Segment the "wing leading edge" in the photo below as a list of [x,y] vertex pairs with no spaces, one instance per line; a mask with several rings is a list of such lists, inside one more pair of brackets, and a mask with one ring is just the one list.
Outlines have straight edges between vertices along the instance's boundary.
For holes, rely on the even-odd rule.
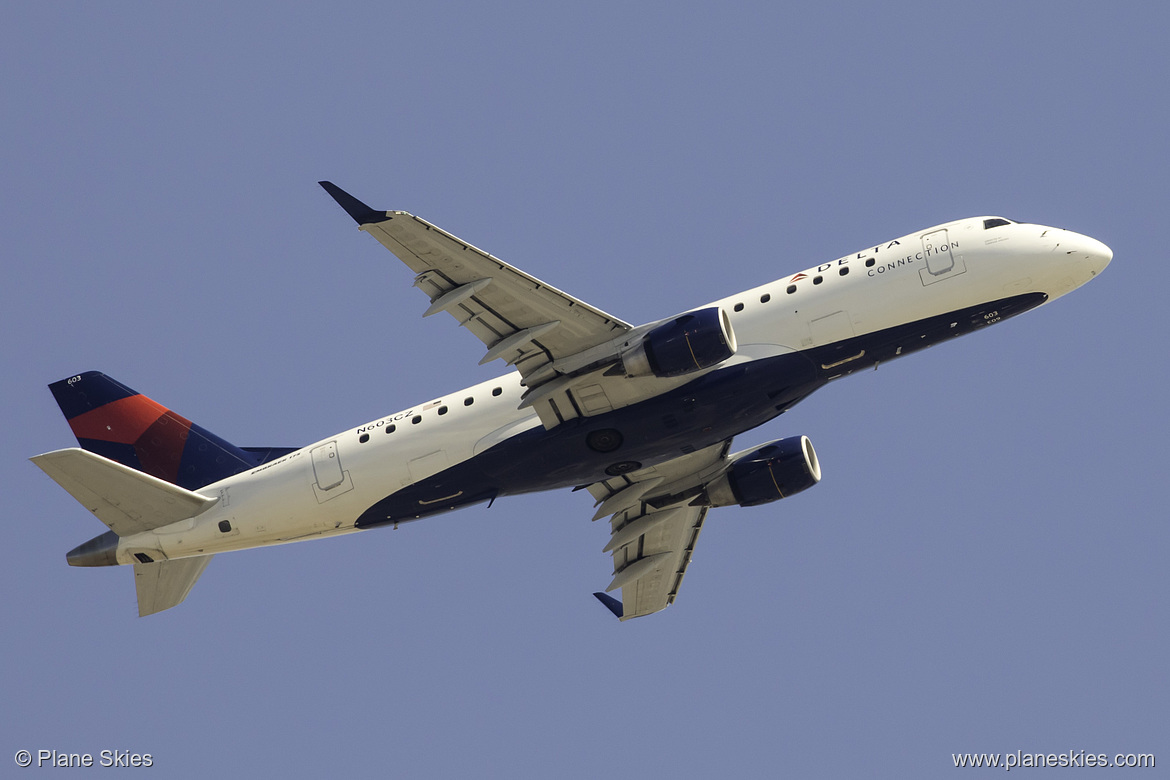
[[424,316],[446,311],[488,348],[481,363],[502,359],[519,370],[529,388],[534,388],[558,376],[552,364],[619,338],[634,328],[629,324],[543,282],[406,211],[377,212],[331,183],[322,181],[321,185],[361,227],[401,260],[416,274],[414,285],[428,295],[431,303]]

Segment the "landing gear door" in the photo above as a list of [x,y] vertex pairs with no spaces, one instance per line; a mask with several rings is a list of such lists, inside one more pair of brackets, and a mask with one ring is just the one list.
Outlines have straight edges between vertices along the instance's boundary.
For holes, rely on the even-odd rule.
[[923,235],[921,239],[922,243],[922,253],[926,266],[918,272],[924,286],[964,273],[966,269],[961,254],[956,255],[953,250],[957,248],[957,243],[950,242],[947,229],[943,228]]

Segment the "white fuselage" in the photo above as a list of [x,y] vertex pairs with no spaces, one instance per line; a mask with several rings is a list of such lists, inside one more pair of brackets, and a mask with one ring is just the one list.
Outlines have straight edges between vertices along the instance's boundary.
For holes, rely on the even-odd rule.
[[[1108,264],[1112,253],[1101,242],[1072,232],[1038,225],[1009,223],[984,227],[990,217],[959,220],[899,238],[700,307],[722,306],[731,319],[739,344],[736,354],[720,365],[661,384],[665,388],[681,386],[707,373],[740,363],[813,349],[1000,300],[1040,293],[1052,301],[1090,280]],[[354,532],[356,519],[378,501],[428,477],[462,463],[542,424],[531,407],[519,408],[524,390],[519,373],[514,372],[375,420],[198,490],[219,502],[196,517],[119,540],[117,562],[132,564],[141,551],[158,560],[210,554]],[[851,371],[847,354],[834,375],[834,363],[820,364],[828,379]],[[993,308],[982,315],[989,325],[999,319]]]

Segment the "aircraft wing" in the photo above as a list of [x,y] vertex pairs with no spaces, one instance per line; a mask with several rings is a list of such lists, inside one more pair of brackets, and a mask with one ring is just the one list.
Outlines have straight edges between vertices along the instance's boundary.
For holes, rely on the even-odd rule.
[[690,501],[723,465],[731,444],[729,440],[655,466],[591,485],[587,488],[599,503],[595,519],[611,514],[612,536],[604,551],[613,553],[614,578],[605,591],[622,590],[620,606],[610,598],[597,595],[622,621],[662,610],[674,602],[689,564],[709,507],[691,505]]
[[377,212],[328,181],[319,183],[355,220],[363,231],[368,232],[416,273],[415,283],[432,301],[424,316],[446,311],[488,347],[481,364],[500,358],[518,369],[530,389],[557,376],[551,364],[606,343],[633,329],[629,324],[543,282],[407,212]]

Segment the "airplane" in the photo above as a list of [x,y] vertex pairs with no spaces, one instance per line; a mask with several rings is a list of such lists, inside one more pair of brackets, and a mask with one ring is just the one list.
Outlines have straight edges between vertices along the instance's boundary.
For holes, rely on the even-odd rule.
[[414,405],[303,447],[238,447],[98,371],[79,374],[49,385],[80,446],[39,455],[30,459],[110,529],[66,553],[70,566],[133,565],[140,617],[181,604],[214,554],[396,526],[508,495],[563,488],[589,491],[595,502],[593,520],[609,518],[613,579],[594,595],[621,621],[658,612],[675,601],[709,509],[726,506],[752,507],[790,497],[821,481],[821,464],[809,438],[800,434],[732,452],[732,439],[781,415],[828,382],[995,324],[1055,300],[1097,276],[1113,258],[1106,244],[1076,232],[992,216],[965,218],[912,233],[658,321],[633,326],[529,275],[414,215],[399,211],[377,211],[328,181],[319,183],[358,225],[406,264],[428,302],[423,317],[445,313],[484,343],[483,364],[502,359],[512,373]]

